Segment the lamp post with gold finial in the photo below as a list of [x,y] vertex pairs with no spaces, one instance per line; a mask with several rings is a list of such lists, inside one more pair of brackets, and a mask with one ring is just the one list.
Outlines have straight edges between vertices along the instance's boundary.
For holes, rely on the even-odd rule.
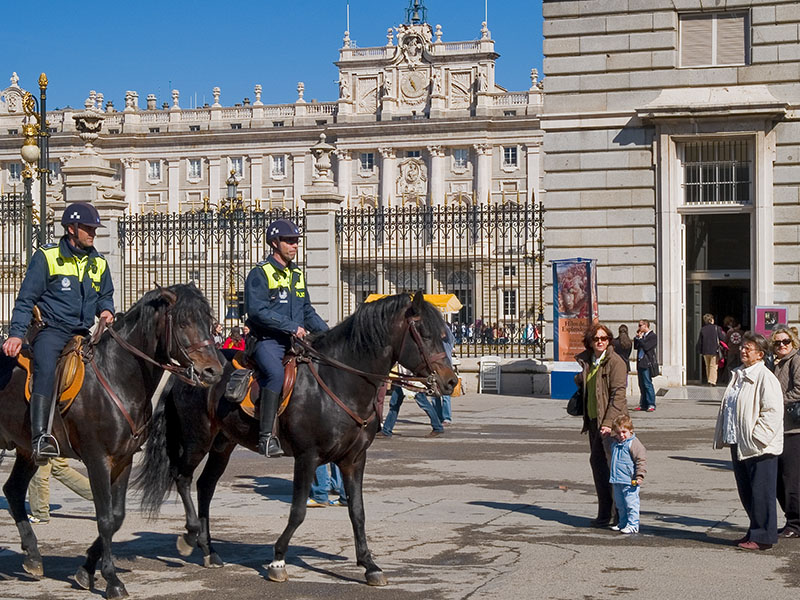
[[38,246],[44,245],[47,236],[46,227],[46,208],[47,186],[49,178],[49,132],[46,117],[46,91],[48,83],[47,76],[43,72],[38,79],[40,94],[38,102],[30,92],[26,92],[23,97],[22,105],[25,116],[22,130],[25,138],[21,151],[21,155],[25,165],[23,172],[25,191],[27,257],[31,257],[33,242],[33,213],[32,180],[34,176],[32,165],[37,164],[35,169],[40,181],[40,196],[38,242]]

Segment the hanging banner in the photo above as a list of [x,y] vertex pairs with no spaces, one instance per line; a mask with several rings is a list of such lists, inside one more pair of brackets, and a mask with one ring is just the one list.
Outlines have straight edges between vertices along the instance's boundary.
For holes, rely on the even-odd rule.
[[598,318],[597,280],[596,275],[596,260],[578,258],[553,261],[553,301],[554,361],[572,361],[575,355],[584,350],[583,335],[592,321]]

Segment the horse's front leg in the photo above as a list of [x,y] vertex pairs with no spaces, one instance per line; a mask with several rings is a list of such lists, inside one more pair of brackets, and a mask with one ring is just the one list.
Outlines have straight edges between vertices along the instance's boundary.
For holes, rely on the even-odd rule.
[[198,502],[199,506],[200,536],[197,542],[204,554],[204,566],[208,568],[223,566],[223,562],[214,550],[211,542],[210,525],[210,506],[217,483],[227,467],[231,455],[236,446],[235,442],[230,442],[221,450],[217,449],[216,444],[212,449],[202,473],[197,482]]
[[319,461],[317,455],[304,454],[295,458],[293,486],[293,493],[292,504],[288,523],[275,545],[274,550],[274,557],[268,568],[268,578],[273,581],[282,582],[288,579],[285,566],[285,557],[291,537],[304,520],[307,512],[307,500],[316,467]]
[[125,502],[131,467],[131,461],[118,465],[112,473],[107,461],[104,457],[99,460],[89,460],[86,465],[89,472],[95,504],[98,531],[99,535],[87,552],[86,560],[75,576],[77,583],[86,589],[93,588],[95,570],[98,560],[102,559],[101,572],[106,581],[106,597],[110,599],[122,598],[128,595],[124,585],[117,576],[111,549],[111,544],[113,536],[123,523],[125,515]]
[[30,481],[38,468],[34,462],[28,457],[24,457],[18,452],[10,476],[2,488],[8,502],[10,511],[15,522],[21,539],[21,548],[25,555],[23,562],[23,569],[32,576],[38,579],[43,576],[43,564],[36,537],[28,519],[25,507],[25,496]]
[[381,586],[389,584],[387,578],[374,561],[368,547],[365,530],[365,514],[363,500],[363,477],[366,459],[366,452],[361,452],[352,463],[340,462],[339,465],[342,475],[348,502],[348,510],[354,534],[357,564],[365,568],[365,577],[368,584],[374,586]]

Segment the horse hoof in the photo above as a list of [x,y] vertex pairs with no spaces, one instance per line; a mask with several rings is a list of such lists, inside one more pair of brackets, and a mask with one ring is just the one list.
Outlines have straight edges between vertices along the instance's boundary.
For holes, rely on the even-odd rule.
[[110,600],[115,600],[115,599],[128,597],[128,593],[123,583],[120,583],[116,585],[108,585],[106,589],[106,598]]
[[188,543],[185,535],[179,535],[177,539],[176,546],[178,551],[181,556],[187,557],[193,553],[194,546]]
[[215,551],[209,555],[204,557],[204,568],[219,568],[224,566],[223,561],[219,557]]
[[43,563],[41,559],[35,559],[28,557],[26,557],[23,562],[23,569],[34,578],[39,579],[43,578]]
[[268,569],[268,579],[274,582],[284,582],[288,580],[288,575],[285,567],[276,567],[270,566]]
[[374,571],[366,573],[366,581],[368,585],[373,586],[384,586],[388,584],[388,580],[382,571]]
[[77,584],[84,589],[89,590],[93,588],[94,581],[94,577],[90,575],[86,569],[82,565],[76,572],[74,577]]

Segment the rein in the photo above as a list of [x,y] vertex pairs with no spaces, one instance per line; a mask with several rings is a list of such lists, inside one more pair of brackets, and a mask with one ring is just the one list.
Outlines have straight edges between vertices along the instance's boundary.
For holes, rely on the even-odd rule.
[[[298,357],[298,362],[306,363],[313,376],[323,391],[364,430],[376,418],[380,419],[379,406],[378,402],[382,391],[384,395],[388,385],[393,384],[414,391],[432,391],[438,387],[434,374],[433,367],[434,362],[446,356],[444,352],[430,356],[425,349],[421,337],[415,324],[421,317],[407,317],[406,324],[400,349],[404,348],[409,332],[417,346],[423,360],[412,370],[416,373],[423,364],[428,368],[429,373],[428,377],[410,376],[392,372],[387,375],[382,375],[366,372],[348,365],[319,352],[303,339],[293,337],[293,341],[305,351],[304,355]],[[363,419],[345,404],[325,383],[314,365],[313,360],[326,364],[375,382],[378,389],[376,396],[373,400],[374,411],[367,419]]]
[[135,424],[120,398],[113,390],[107,380],[101,373],[94,359],[93,347],[97,344],[104,330],[108,331],[111,336],[120,346],[131,354],[148,362],[168,372],[185,383],[194,386],[200,385],[205,386],[196,376],[193,363],[189,355],[202,348],[214,344],[213,340],[209,338],[187,348],[174,336],[173,331],[172,314],[167,310],[167,329],[166,336],[169,340],[170,345],[175,344],[186,359],[192,364],[189,368],[191,378],[182,374],[186,370],[176,365],[161,363],[151,358],[119,335],[112,327],[107,327],[106,320],[102,318],[91,339],[89,347],[93,349],[87,353],[87,358],[99,382],[126,420],[130,428],[134,439],[138,439],[149,423],[149,417],[138,430]]

